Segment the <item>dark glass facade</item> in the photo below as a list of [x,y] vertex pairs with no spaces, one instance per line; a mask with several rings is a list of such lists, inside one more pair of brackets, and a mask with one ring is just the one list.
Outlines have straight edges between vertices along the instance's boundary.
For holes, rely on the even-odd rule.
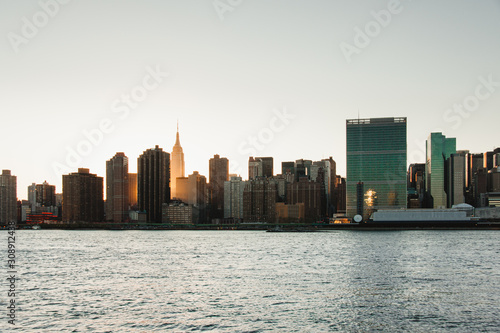
[[138,184],[138,204],[140,212],[146,212],[146,218],[147,222],[162,222],[162,204],[170,202],[170,154],[163,151],[157,144],[155,148],[146,150],[139,156],[138,161],[137,186]]
[[428,138],[426,144],[426,189],[432,200],[432,208],[447,208],[447,195],[445,191],[445,167],[446,161],[451,155],[456,153],[456,138],[447,138],[441,133],[431,133]]
[[358,205],[357,184],[363,182],[364,200],[363,205],[364,209],[363,218],[368,218],[372,212],[381,209],[407,208],[407,187],[406,176],[407,154],[407,118],[373,118],[371,119],[351,119],[346,122],[347,182],[346,186],[347,196],[346,208],[348,217],[355,216]]

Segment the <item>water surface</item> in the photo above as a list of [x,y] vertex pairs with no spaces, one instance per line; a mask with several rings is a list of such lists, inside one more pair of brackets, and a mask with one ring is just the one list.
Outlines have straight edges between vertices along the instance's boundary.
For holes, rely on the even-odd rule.
[[[351,231],[347,230],[315,233],[268,233],[260,231],[99,231],[19,230],[17,234],[17,254],[19,262],[18,301],[19,305],[17,328],[24,332],[179,332],[202,331],[225,332],[320,332],[328,331],[357,332],[478,332],[500,332],[500,235],[498,231]],[[0,331],[9,328],[6,318],[0,325]],[[2,237],[7,245],[7,233],[1,232]],[[0,253],[6,258],[5,245]]]

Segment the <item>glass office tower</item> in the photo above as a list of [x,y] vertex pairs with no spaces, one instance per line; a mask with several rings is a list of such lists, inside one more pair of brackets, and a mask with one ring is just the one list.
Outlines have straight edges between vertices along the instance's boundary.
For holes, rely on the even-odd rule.
[[428,138],[426,144],[426,190],[432,196],[433,208],[447,208],[447,195],[445,191],[445,162],[451,155],[456,153],[456,138],[447,138],[441,132],[437,133],[431,133]]
[[406,177],[407,155],[407,118],[372,118],[370,119],[352,119],[346,121],[347,167],[347,216],[352,218],[356,213],[358,202],[362,198],[357,192],[357,183],[363,183],[363,218],[367,218],[375,211],[379,209],[388,209],[407,208],[407,184]]

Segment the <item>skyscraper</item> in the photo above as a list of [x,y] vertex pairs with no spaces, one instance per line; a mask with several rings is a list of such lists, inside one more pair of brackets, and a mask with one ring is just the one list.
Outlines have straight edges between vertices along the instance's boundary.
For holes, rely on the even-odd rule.
[[493,160],[493,167],[496,168],[500,167],[500,148],[496,148],[494,151]]
[[484,153],[484,158],[483,156],[484,163],[483,167],[488,171],[492,169],[493,169],[495,162],[495,154],[493,151],[489,151]]
[[103,184],[103,178],[89,172],[89,169],[83,168],[79,168],[77,173],[72,173],[68,175],[63,175],[63,221],[86,222],[98,222],[103,221],[104,217]]
[[470,153],[467,154],[466,169],[466,202],[476,207],[479,207],[479,202],[477,202],[478,194],[477,192],[478,188],[476,182],[478,179],[477,175],[484,167],[484,154],[479,154]]
[[37,184],[36,187],[36,200],[38,204],[42,207],[50,207],[55,206],[57,205],[56,198],[55,187],[54,185],[50,185],[47,181],[45,181],[41,184]]
[[4,223],[13,222],[17,221],[17,177],[12,175],[10,170],[2,170],[2,174],[0,176],[0,223]]
[[243,219],[247,222],[263,222],[274,223],[276,216],[276,210],[275,208],[277,196],[277,184],[275,179],[259,177],[261,178],[251,179],[246,182],[243,194]]
[[176,200],[183,201],[181,202],[187,203],[189,202],[188,193],[188,177],[178,177],[176,180],[177,187],[177,191]]
[[243,219],[243,194],[246,183],[241,177],[231,177],[231,179],[225,182],[224,187],[224,218],[228,218]]
[[31,212],[33,213],[37,213],[37,198],[36,187],[36,183],[32,183],[32,185],[28,186],[28,200],[31,207]]
[[283,176],[287,182],[293,182],[295,178],[295,162],[282,162],[282,167],[281,171]]
[[273,166],[273,157],[257,157],[258,160],[261,161],[262,165],[262,175],[265,177],[273,177],[274,173]]
[[262,177],[263,174],[262,169],[262,163],[258,160],[254,159],[254,157],[249,157],[248,168],[248,179],[250,180],[255,179],[258,177]]
[[292,205],[294,204],[303,203],[305,208],[305,220],[308,222],[313,222],[317,221],[327,214],[323,209],[322,192],[324,188],[322,181],[310,180],[306,177],[300,177],[299,181],[287,184],[287,203]]
[[466,154],[460,154],[451,154],[447,161],[446,173],[447,175],[447,207],[450,208],[454,205],[460,204],[465,202],[465,179]]
[[328,159],[323,159],[320,161],[315,161],[311,167],[311,180],[318,181],[318,175],[320,175],[320,169],[323,169],[323,189],[322,198],[324,195],[324,202],[323,206],[324,212],[326,216],[331,216],[336,210],[334,204],[336,201],[333,197],[334,192],[336,185],[336,164],[332,157]]
[[138,203],[137,196],[138,189],[137,184],[137,173],[129,173],[128,179],[129,181],[129,204],[131,208],[135,206],[137,206]]
[[[206,223],[207,213],[206,215],[207,195],[207,189],[206,176],[200,175],[198,171],[194,171],[193,173],[187,177],[187,200],[188,204],[193,206],[198,209],[198,219],[197,223]],[[180,177],[179,179],[184,179]]]
[[336,191],[336,195],[337,203],[336,207],[337,213],[346,213],[346,204],[347,196],[346,191],[347,193],[346,184],[346,178],[343,178],[339,175],[337,175],[337,179],[336,184],[337,184]]
[[146,211],[146,220],[149,222],[162,222],[162,204],[170,202],[170,154],[163,151],[157,144],[155,148],[149,149],[143,152],[138,159],[138,199],[139,211]]
[[124,222],[128,220],[129,202],[129,184],[128,159],[123,152],[119,152],[111,159],[106,162],[106,220],[117,222]]
[[254,179],[258,177],[273,177],[273,157],[249,157],[249,162],[248,166],[249,174],[249,179]]
[[408,170],[407,179],[408,201],[408,208],[422,208],[426,206],[424,206],[425,192],[425,163],[414,163],[409,166]]
[[311,180],[311,171],[312,161],[310,160],[299,159],[294,162],[295,181],[300,181],[298,180],[302,177],[307,177]]
[[447,138],[441,133],[431,133],[428,138],[426,144],[426,189],[433,203],[432,208],[447,208],[447,196],[445,190],[445,167],[446,161],[451,155],[456,153],[456,138]]
[[405,208],[407,204],[406,164],[407,156],[407,118],[372,118],[370,119],[352,119],[346,121],[347,165],[346,191],[347,195],[346,201],[347,216],[352,217],[356,214],[357,204],[357,197],[356,192],[358,183],[363,183],[364,199],[364,218],[368,218],[373,210],[383,209]]
[[323,159],[319,162],[313,162],[317,164],[322,163],[325,167],[325,181],[329,182],[325,184],[325,189],[327,192],[327,198],[326,207],[328,216],[332,216],[338,210],[337,206],[339,198],[338,179],[336,173],[336,163],[331,156],[327,159]]
[[55,209],[57,205],[56,200],[55,185],[49,185],[46,181],[42,184],[37,184],[33,183],[32,185],[28,187],[28,200],[31,206],[31,213],[35,214],[43,212],[56,212]]
[[171,160],[171,173],[170,177],[171,197],[173,198],[177,198],[177,186],[176,182],[178,177],[185,177],[185,168],[184,155],[183,150],[180,143],[179,134],[179,129],[177,123],[177,128],[176,141],[172,149]]
[[224,182],[229,181],[229,163],[227,158],[222,158],[218,155],[214,155],[214,157],[209,160],[209,173],[210,203],[211,207],[210,218],[222,218],[224,213]]

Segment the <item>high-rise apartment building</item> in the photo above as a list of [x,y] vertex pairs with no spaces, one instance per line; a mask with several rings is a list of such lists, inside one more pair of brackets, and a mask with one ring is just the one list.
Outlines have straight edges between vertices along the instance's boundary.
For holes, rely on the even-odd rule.
[[37,198],[36,183],[32,183],[32,185],[28,186],[28,198],[29,204],[31,208],[33,213],[36,213],[37,202]]
[[457,153],[455,154],[451,154],[449,158],[446,161],[447,164],[446,169],[447,180],[446,184],[447,202],[447,207],[450,208],[454,205],[465,203],[465,194],[466,186],[465,188],[466,172],[466,154],[461,154]]
[[56,208],[57,204],[56,198],[55,187],[54,185],[50,185],[46,180],[43,184],[37,184],[33,183],[32,185],[28,186],[28,200],[30,204],[31,208],[31,213],[34,214],[45,212],[57,212]]
[[178,177],[176,180],[177,187],[177,191],[176,200],[181,201],[185,203],[189,203],[188,192],[188,177]]
[[4,223],[13,222],[17,221],[17,177],[12,175],[10,170],[2,170],[2,174],[0,176],[0,223]]
[[43,207],[52,207],[57,205],[56,198],[56,190],[54,185],[50,185],[47,181],[45,181],[41,184],[37,184],[36,187],[36,200],[39,205]]
[[128,179],[129,189],[128,193],[129,195],[129,206],[132,208],[136,206],[137,206],[138,202],[137,194],[138,190],[137,181],[137,173],[129,173]]
[[224,183],[224,218],[243,219],[243,195],[246,182],[242,181],[242,177],[231,177],[230,180]]
[[346,192],[347,196],[346,200],[347,216],[352,218],[356,214],[357,202],[356,188],[358,183],[363,183],[364,199],[364,212],[363,216],[366,220],[374,210],[383,209],[405,208],[407,204],[406,166],[407,160],[407,118],[372,118],[370,119],[352,119],[346,121],[347,167]]
[[247,222],[264,222],[273,223],[275,222],[276,214],[275,206],[277,197],[277,186],[276,181],[270,178],[258,177],[260,178],[252,179],[246,182],[243,195],[243,219]]
[[199,206],[201,207],[205,207],[207,203],[206,192],[207,183],[206,181],[206,177],[202,175],[197,171],[192,172],[194,173],[187,177],[187,190],[188,198],[187,203],[193,205]]
[[198,173],[198,171],[194,171],[192,174],[187,177],[187,203],[197,208],[198,210],[198,219],[197,223],[207,223],[207,209],[206,209],[208,201],[207,196],[208,191],[207,186],[206,177]]
[[170,154],[163,151],[157,144],[155,148],[149,149],[143,152],[138,159],[138,173],[137,177],[138,191],[138,199],[139,211],[146,211],[146,220],[149,222],[162,222],[162,203],[170,203]]
[[183,150],[180,143],[179,134],[179,129],[177,124],[176,141],[172,149],[171,158],[171,173],[170,177],[171,187],[171,198],[177,198],[177,186],[176,182],[178,177],[185,177],[185,168],[184,155]]
[[79,168],[77,173],[72,173],[68,175],[63,175],[63,221],[70,222],[100,222],[104,220],[103,182],[103,178],[89,172],[89,169],[83,168]]
[[445,170],[446,161],[451,155],[456,153],[456,138],[447,138],[441,133],[431,133],[428,138],[426,144],[426,189],[431,198],[433,208],[447,208],[447,195],[445,189],[445,181],[446,177]]
[[128,168],[129,164],[128,159],[123,152],[118,152],[115,156],[106,162],[106,221],[124,222],[129,220],[128,214],[129,208],[129,177]]
[[210,218],[222,218],[224,214],[224,183],[229,180],[229,162],[227,158],[222,158],[218,155],[214,155],[214,157],[209,160],[209,178],[210,200]]
[[310,180],[306,177],[300,177],[298,182],[289,183],[287,187],[287,203],[292,205],[300,203],[304,203],[305,217],[305,221],[310,222],[316,222],[325,216],[324,203],[322,193],[324,189],[323,180],[317,181]]

